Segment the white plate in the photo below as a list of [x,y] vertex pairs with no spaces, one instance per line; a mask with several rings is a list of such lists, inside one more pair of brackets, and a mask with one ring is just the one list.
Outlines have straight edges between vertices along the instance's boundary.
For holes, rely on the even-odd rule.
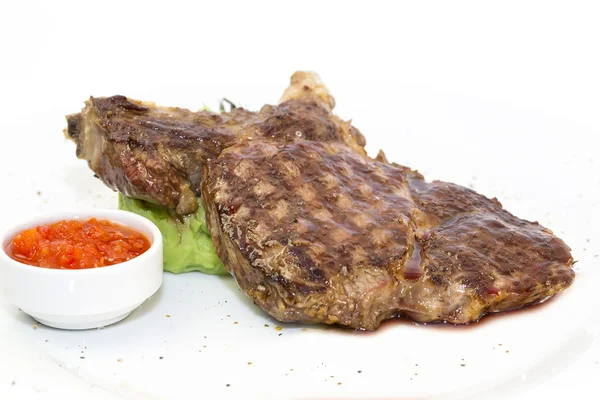
[[[176,276],[167,273],[161,291],[121,323],[99,330],[68,332],[35,325],[30,318],[0,299],[0,398],[63,398],[66,394],[82,398],[195,399],[211,392],[211,398],[285,398],[308,399],[333,398],[393,398],[412,399],[513,398],[541,387],[552,390],[565,368],[582,356],[597,357],[593,343],[599,324],[592,312],[598,304],[595,284],[598,278],[598,217],[600,182],[596,152],[591,139],[596,132],[577,125],[475,99],[452,97],[402,87],[398,88],[338,82],[330,86],[338,102],[338,115],[353,120],[366,136],[371,155],[383,147],[390,159],[418,169],[430,179],[443,179],[475,188],[485,195],[498,197],[508,210],[523,218],[535,220],[552,229],[572,247],[578,275],[572,288],[546,304],[523,311],[487,318],[471,327],[419,326],[403,321],[388,322],[376,333],[360,333],[331,328],[280,324],[266,316],[241,293],[231,278],[213,277],[195,273]],[[64,98],[62,103],[24,119],[1,121],[5,143],[0,149],[0,169],[3,173],[0,215],[2,221],[16,221],[35,211],[60,210],[75,206],[116,207],[116,195],[98,182],[83,161],[76,161],[74,145],[62,138],[63,113],[77,111],[80,105]],[[254,108],[277,99],[282,87],[213,85],[176,91],[164,89],[146,100],[198,108],[223,94]]]

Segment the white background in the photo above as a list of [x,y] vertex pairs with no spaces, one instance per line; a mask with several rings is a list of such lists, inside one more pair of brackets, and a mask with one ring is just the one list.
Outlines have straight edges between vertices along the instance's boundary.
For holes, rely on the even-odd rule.
[[[106,1],[84,2],[2,2],[0,6],[0,116],[14,128],[19,121],[25,129],[0,132],[5,155],[15,136],[29,135],[34,146],[35,134],[25,128],[40,110],[55,113],[57,119],[78,110],[86,97],[120,93],[172,105],[197,107],[201,92],[182,96],[174,93],[207,84],[257,82],[265,83],[265,97],[275,100],[278,93],[270,87],[285,87],[289,74],[298,69],[316,70],[331,88],[344,88],[346,97],[354,86],[389,85],[391,90],[431,93],[442,96],[475,97],[488,104],[514,107],[535,114],[551,116],[587,129],[586,146],[596,146],[600,123],[600,9],[597,2],[562,1],[384,2],[332,2],[318,1],[276,2],[230,0],[222,2],[144,2]],[[598,344],[591,351],[550,383],[536,389],[535,395],[553,399],[574,396],[591,399],[600,372]],[[27,148],[14,149],[27,163]],[[386,122],[392,130],[394,118],[386,116]],[[379,100],[374,98],[364,102],[374,104]],[[0,170],[0,185],[6,172]],[[1,186],[4,197],[10,190]],[[592,222],[599,220],[591,211]]]
[[67,94],[77,102],[91,94],[129,93],[146,82],[145,87],[184,86],[197,81],[228,79],[235,82],[285,80],[291,70],[312,68],[328,80],[389,81],[456,94],[487,97],[580,122],[589,126],[600,127],[600,28],[598,2],[566,1],[457,1],[423,2],[248,1],[200,2],[159,1],[131,2],[110,0],[90,2],[4,1],[0,9],[1,76],[3,113],[27,112],[34,100],[47,106],[59,92]]

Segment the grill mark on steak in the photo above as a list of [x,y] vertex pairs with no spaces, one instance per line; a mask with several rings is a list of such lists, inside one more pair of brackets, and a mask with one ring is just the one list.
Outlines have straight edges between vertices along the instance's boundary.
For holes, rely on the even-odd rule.
[[82,113],[68,117],[68,134],[78,145],[78,156],[88,160],[91,167],[112,189],[168,207],[181,215],[193,211],[199,191],[206,211],[207,223],[218,255],[246,294],[265,311],[280,321],[337,324],[359,329],[375,329],[383,320],[403,314],[419,322],[445,321],[462,324],[477,320],[486,313],[511,309],[536,303],[568,287],[574,279],[573,262],[568,246],[540,224],[519,219],[503,209],[501,203],[460,186],[439,181],[427,182],[417,171],[389,162],[382,151],[374,160],[366,156],[364,138],[357,129],[330,113],[336,102],[314,74],[297,72],[278,106],[264,106],[258,113],[236,108],[229,113],[193,112],[176,108],[163,108],[118,96],[104,99],[91,99]]
[[[375,267],[386,267],[389,255],[403,255],[406,250],[408,226],[413,205],[406,197],[408,193],[406,179],[389,165],[379,164],[374,168],[365,165],[368,161],[341,144],[297,140],[280,147],[270,141],[257,141],[245,142],[229,147],[219,157],[208,164],[210,172],[208,185],[211,189],[211,196],[217,204],[223,227],[246,258],[270,274],[297,281],[311,281],[310,288],[325,289],[333,275],[338,275],[343,267],[349,269],[366,263]],[[380,201],[374,202],[354,187],[358,185],[367,185]],[[250,179],[236,172],[243,162],[253,173]],[[359,215],[371,221],[368,225],[361,228],[353,221]],[[266,181],[273,187],[266,194],[255,188]],[[310,201],[297,196],[297,188],[304,192],[312,192]],[[302,171],[299,175],[289,174],[288,163],[293,163],[297,170]],[[236,206],[242,203],[250,212],[238,217],[239,210]],[[286,212],[282,217],[276,210],[284,203]],[[247,221],[261,221],[257,226],[249,226]]]

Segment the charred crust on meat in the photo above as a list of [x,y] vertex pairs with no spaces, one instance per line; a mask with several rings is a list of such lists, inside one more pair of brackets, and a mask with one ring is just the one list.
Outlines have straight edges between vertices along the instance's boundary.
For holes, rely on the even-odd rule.
[[80,131],[80,114],[75,114],[67,116],[67,125],[66,136],[71,139],[75,140],[79,137]]

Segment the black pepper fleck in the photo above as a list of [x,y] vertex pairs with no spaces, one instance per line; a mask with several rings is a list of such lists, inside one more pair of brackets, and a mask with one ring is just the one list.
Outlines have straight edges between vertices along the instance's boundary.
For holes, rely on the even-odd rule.
[[162,356],[160,356],[159,359],[161,360],[165,357]]
[[226,387],[230,387],[231,385],[230,384],[226,384]]

